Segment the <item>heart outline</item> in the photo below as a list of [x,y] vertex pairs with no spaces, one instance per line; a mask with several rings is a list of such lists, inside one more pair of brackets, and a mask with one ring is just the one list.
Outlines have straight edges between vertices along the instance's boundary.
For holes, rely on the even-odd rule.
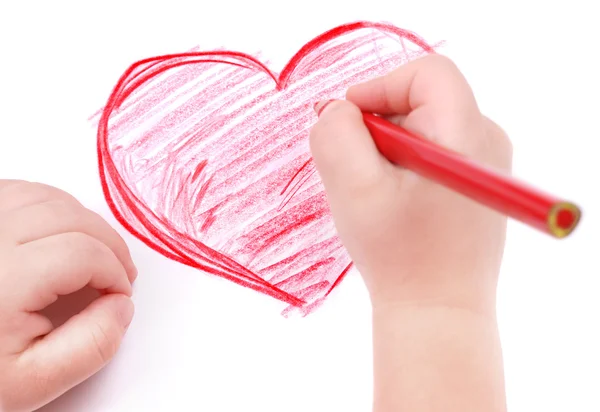
[[[277,91],[282,91],[289,87],[294,72],[308,55],[325,43],[351,32],[363,29],[379,30],[410,41],[420,47],[426,53],[435,53],[435,47],[429,45],[418,35],[390,24],[360,21],[338,26],[312,39],[296,52],[278,75],[256,58],[245,53],[230,51],[207,51],[170,54],[143,59],[132,64],[119,79],[102,111],[98,124],[97,143],[98,166],[103,193],[110,209],[118,222],[127,230],[151,248],[170,259],[253,289],[289,304],[291,309],[298,308],[305,314],[309,313],[317,307],[340,283],[353,266],[352,262],[345,267],[321,298],[314,302],[299,298],[276,287],[268,281],[253,273],[230,257],[221,255],[219,259],[226,259],[231,267],[223,268],[214,260],[207,259],[203,262],[191,257],[189,253],[181,253],[185,246],[164,241],[163,233],[147,219],[139,208],[141,201],[135,197],[120,174],[113,160],[108,143],[109,120],[112,112],[118,109],[130,95],[148,79],[170,69],[190,64],[211,63],[223,63],[263,72],[273,80]],[[123,215],[117,205],[109,187],[109,180],[123,196],[121,199],[146,230],[156,238],[163,240],[163,245],[158,244],[135,228]],[[220,253],[198,240],[187,237],[186,239],[209,256]],[[227,273],[233,266],[239,273]],[[179,236],[188,236],[183,233],[178,233]],[[167,61],[172,63],[160,66]]]

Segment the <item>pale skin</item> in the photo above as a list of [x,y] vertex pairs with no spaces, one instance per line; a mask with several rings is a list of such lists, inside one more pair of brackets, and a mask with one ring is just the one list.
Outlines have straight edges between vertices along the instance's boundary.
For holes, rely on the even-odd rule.
[[453,62],[441,55],[430,55],[402,66],[389,75],[349,88],[345,101],[336,101],[326,105],[311,133],[310,140],[313,157],[324,184],[338,233],[363,277],[369,291],[373,308],[374,374],[374,411],[449,412],[496,412],[505,410],[502,358],[495,314],[496,286],[505,243],[506,218],[444,188],[387,162],[377,150],[362,120],[360,109],[385,115],[402,126],[490,166],[509,172],[511,167],[512,149],[506,134],[493,122],[481,114],[469,85]]
[[[506,219],[454,193],[387,162],[377,150],[361,118],[360,109],[383,114],[407,128],[494,167],[510,172],[512,154],[510,141],[498,126],[481,114],[470,87],[456,66],[444,56],[432,55],[407,63],[388,75],[350,88],[345,100],[327,104],[310,134],[310,147],[326,191],[338,233],[364,279],[372,302],[374,351],[374,411],[451,412],[494,412],[506,410],[501,350],[495,314],[496,285],[504,247]],[[132,285],[138,274],[124,240],[101,218],[65,192],[37,183],[0,180],[0,372],[0,411],[34,411],[101,370],[116,353],[133,317]],[[85,286],[100,290],[102,294],[82,312],[56,328],[39,311],[63,295],[75,292]]]

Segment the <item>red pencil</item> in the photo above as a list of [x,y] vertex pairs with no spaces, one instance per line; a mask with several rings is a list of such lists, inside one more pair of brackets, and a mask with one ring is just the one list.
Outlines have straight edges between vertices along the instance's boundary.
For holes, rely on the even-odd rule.
[[[503,214],[558,238],[563,238],[571,234],[580,221],[582,213],[579,207],[573,203],[538,190],[511,177],[481,165],[456,152],[452,151],[386,120],[372,113],[363,112],[363,119],[379,151],[391,162],[410,170],[424,177],[466,196]],[[318,109],[318,116],[332,100],[328,101]]]
[[424,177],[464,195],[505,215],[559,238],[564,238],[574,230],[581,218],[581,210],[575,204],[542,192],[522,183],[507,175],[502,174],[480,165],[462,155],[442,147],[433,142],[404,129],[372,113],[363,113],[364,122],[371,134],[379,151],[391,162],[410,170]]

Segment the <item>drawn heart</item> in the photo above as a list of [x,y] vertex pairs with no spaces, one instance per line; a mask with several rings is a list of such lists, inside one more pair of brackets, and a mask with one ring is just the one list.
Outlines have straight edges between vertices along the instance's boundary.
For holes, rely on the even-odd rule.
[[309,129],[316,120],[312,107],[317,100],[328,98],[343,98],[347,86],[387,73],[401,64],[435,50],[417,35],[388,24],[358,22],[340,26],[321,34],[300,49],[277,76],[255,57],[243,53],[226,51],[197,51],[149,58],[134,63],[121,77],[102,112],[98,125],[98,153],[101,182],[107,202],[118,221],[129,231],[158,252],[171,259],[264,293],[289,304],[284,315],[296,307],[304,315],[314,310],[339,283],[353,264],[337,237],[322,186],[311,160],[308,143]]

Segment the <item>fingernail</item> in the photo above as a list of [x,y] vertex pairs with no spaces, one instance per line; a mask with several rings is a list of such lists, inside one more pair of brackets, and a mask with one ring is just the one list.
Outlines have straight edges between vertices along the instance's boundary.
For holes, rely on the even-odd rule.
[[119,320],[124,329],[128,328],[132,320],[134,313],[134,305],[131,299],[122,299],[120,306],[118,310],[118,314]]
[[313,106],[314,110],[317,114],[317,116],[320,116],[323,112],[326,107],[331,103],[335,101],[334,99],[329,99],[331,100],[323,100],[318,102]]

